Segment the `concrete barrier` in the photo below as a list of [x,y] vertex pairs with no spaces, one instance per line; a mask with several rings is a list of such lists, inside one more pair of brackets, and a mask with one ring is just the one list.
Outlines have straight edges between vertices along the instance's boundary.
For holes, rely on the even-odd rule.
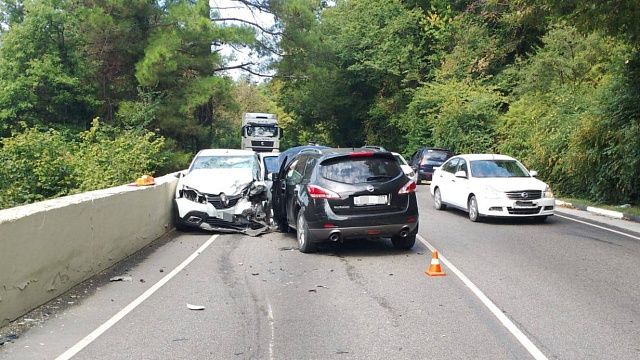
[[177,180],[172,174],[156,179],[156,185],[147,187],[122,186],[50,200],[0,211],[0,327],[61,294],[78,284],[139,250],[171,229],[173,220],[173,201]]

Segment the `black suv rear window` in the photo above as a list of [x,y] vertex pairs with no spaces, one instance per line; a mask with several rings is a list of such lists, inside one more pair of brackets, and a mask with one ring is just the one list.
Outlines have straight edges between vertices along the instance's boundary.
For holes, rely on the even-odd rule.
[[320,171],[321,176],[329,180],[343,183],[352,184],[389,180],[396,177],[402,173],[402,171],[396,159],[376,157],[362,157],[360,158],[341,158],[334,160],[330,160],[322,164]]

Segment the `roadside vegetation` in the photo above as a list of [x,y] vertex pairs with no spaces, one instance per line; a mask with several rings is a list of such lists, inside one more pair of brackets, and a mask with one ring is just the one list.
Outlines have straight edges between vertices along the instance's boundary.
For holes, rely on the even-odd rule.
[[334,6],[324,7],[322,1],[308,1],[307,7],[290,16],[283,16],[284,33],[281,45],[286,55],[277,66],[282,84],[278,100],[296,121],[291,125],[308,131],[296,133],[300,142],[316,138],[334,145],[349,146],[375,144],[410,155],[420,145],[447,147],[455,152],[497,152],[516,157],[540,174],[558,194],[617,204],[640,203],[640,22],[640,2],[629,0],[588,1],[544,0],[485,1],[465,0],[338,0]]
[[[0,208],[132,181],[142,173],[162,174],[185,167],[197,149],[212,147],[238,147],[241,112],[248,111],[277,113],[285,132],[283,148],[311,141],[337,146],[381,145],[409,156],[418,146],[440,146],[459,152],[498,152],[517,157],[551,184],[557,194],[613,204],[640,204],[640,21],[640,3],[634,0],[579,1],[553,0],[337,0],[240,0],[242,6],[274,13],[277,23],[267,29],[243,22],[225,21],[208,0],[81,0],[0,0],[0,190]],[[274,56],[276,61],[260,65],[239,64],[249,74],[269,72],[275,76],[258,85],[249,77],[233,80],[223,72],[235,63],[220,51],[222,45],[252,48],[256,53]]]

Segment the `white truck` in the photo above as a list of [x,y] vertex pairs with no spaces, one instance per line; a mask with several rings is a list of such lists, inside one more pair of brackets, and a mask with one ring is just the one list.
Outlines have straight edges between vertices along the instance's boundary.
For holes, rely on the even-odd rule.
[[260,113],[244,113],[242,124],[242,136],[241,149],[248,150],[252,150],[258,152],[278,152],[280,140],[282,136],[282,130],[278,127],[278,123],[276,114]]

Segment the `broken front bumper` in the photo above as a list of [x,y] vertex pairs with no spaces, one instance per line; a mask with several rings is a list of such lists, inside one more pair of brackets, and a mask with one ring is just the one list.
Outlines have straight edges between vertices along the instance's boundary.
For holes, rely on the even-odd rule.
[[243,198],[238,201],[236,205],[225,209],[217,209],[212,203],[200,203],[189,200],[185,198],[177,198],[175,201],[177,212],[176,222],[184,227],[192,227],[210,231],[227,232],[240,232],[253,234],[256,230],[260,230],[266,226],[264,210],[257,204],[251,202],[247,199]]

